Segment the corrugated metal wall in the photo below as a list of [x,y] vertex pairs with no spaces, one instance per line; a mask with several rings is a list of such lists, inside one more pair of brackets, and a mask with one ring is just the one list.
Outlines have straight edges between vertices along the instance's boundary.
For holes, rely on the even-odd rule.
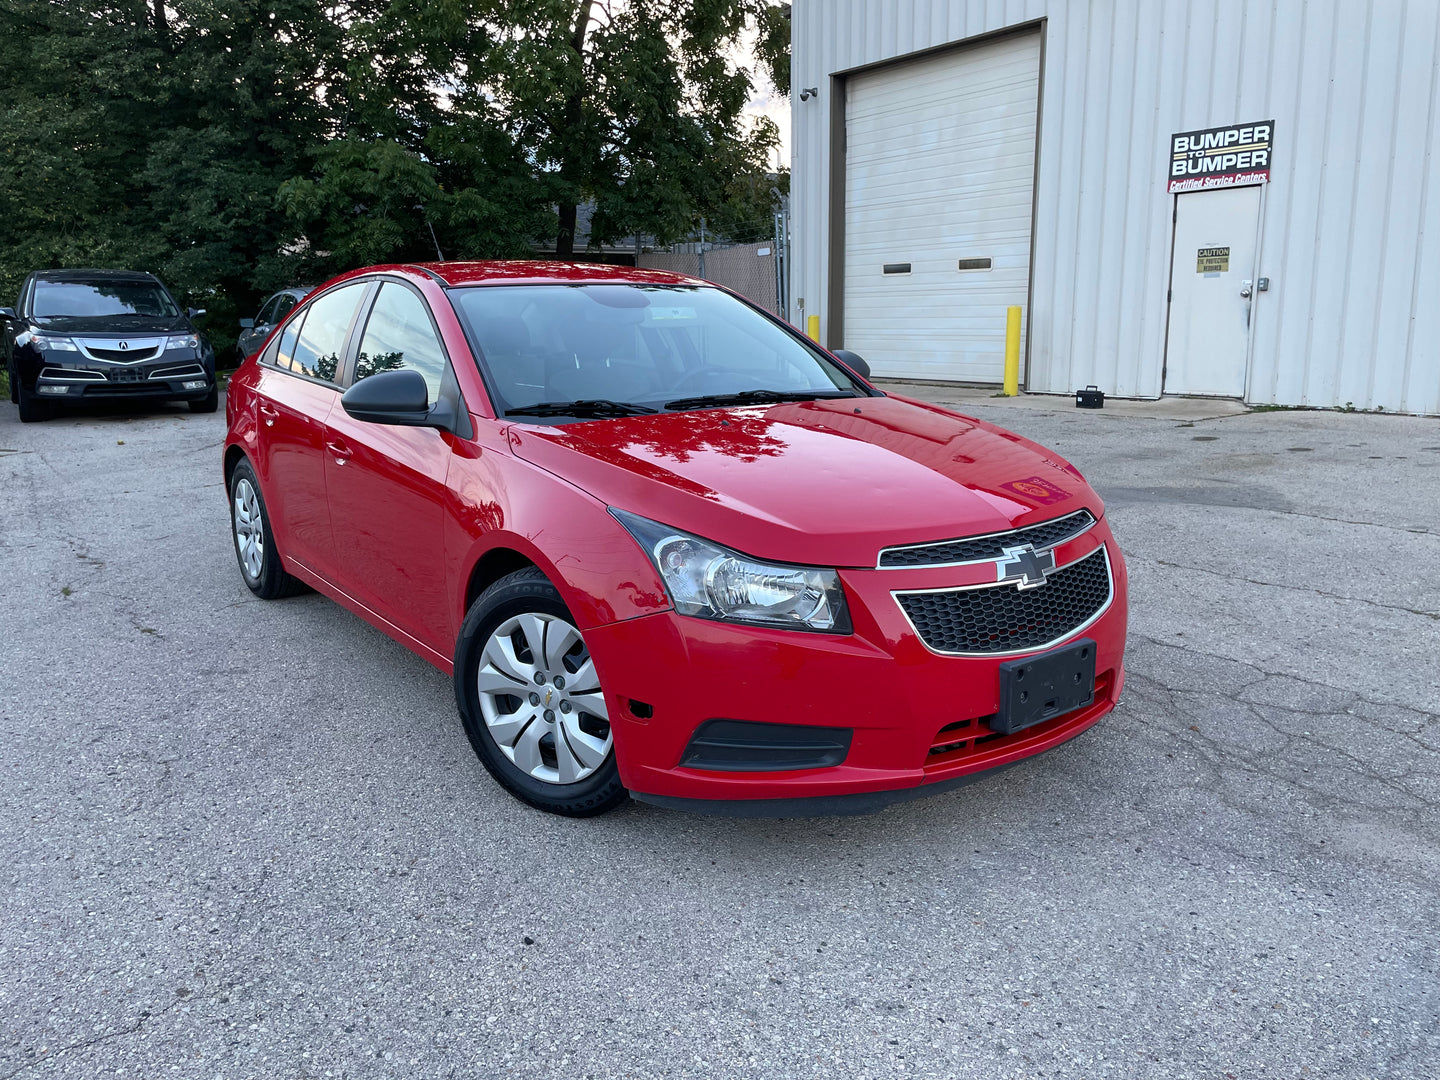
[[[795,0],[793,10],[793,296],[806,304],[791,316],[826,315],[831,74],[1030,21],[1045,19],[1028,388],[1061,393],[1092,382],[1120,396],[1155,397],[1161,392],[1173,200],[1164,190],[1170,133],[1253,120],[1276,120],[1274,164],[1266,195],[1260,271],[1273,285],[1256,303],[1249,401],[1440,413],[1440,6],[1430,0]],[[801,103],[800,89],[818,86],[820,97]]]

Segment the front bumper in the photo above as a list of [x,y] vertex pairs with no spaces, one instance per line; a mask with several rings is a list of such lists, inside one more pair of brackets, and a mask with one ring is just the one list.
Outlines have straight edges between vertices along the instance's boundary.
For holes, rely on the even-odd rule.
[[202,400],[216,389],[216,380],[209,364],[192,356],[169,357],[163,355],[150,362],[132,366],[94,362],[77,363],[66,361],[58,362],[48,355],[39,363],[34,382],[34,393],[41,399],[61,402],[86,400],[151,399]]
[[[748,800],[759,814],[785,811],[761,805],[771,800],[824,800],[793,805],[798,812],[864,812],[909,794],[945,789],[983,772],[1016,763],[1075,737],[1113,709],[1123,686],[1127,588],[1123,561],[1104,521],[1055,552],[1061,565],[1078,561],[1104,543],[1110,559],[1113,595],[1101,615],[1037,653],[1083,637],[1096,641],[1096,695],[1091,705],[1006,736],[992,733],[984,720],[999,710],[999,666],[1015,656],[947,656],[927,649],[895,600],[893,592],[958,587],[994,582],[994,564],[897,570],[841,570],[855,628],[847,637],[782,631],[701,620],[664,612],[585,631],[585,638],[606,686],[621,780],[639,798],[683,807],[690,800],[716,800],[719,813],[745,813]],[[680,764],[697,727],[713,719],[853,729],[844,762],[830,767],[776,771],[706,770]]]

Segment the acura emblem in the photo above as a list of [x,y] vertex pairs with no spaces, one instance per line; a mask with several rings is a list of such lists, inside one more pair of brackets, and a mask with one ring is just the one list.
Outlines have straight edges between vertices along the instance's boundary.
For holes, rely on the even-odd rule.
[[118,342],[118,346],[119,350],[124,351],[128,350],[128,341],[123,341]]
[[1020,590],[1046,585],[1046,576],[1056,569],[1053,550],[1049,549],[1037,552],[1031,544],[1004,548],[1004,557],[996,562],[998,583],[1015,582]]

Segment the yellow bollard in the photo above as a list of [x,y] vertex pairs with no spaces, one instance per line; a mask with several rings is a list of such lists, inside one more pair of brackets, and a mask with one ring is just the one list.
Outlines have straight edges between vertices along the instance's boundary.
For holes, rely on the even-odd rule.
[[1004,396],[1018,396],[1019,390],[1021,310],[1021,306],[1009,306],[1007,310],[1007,322],[1003,390]]
[[809,315],[807,318],[807,335],[810,339],[818,344],[820,340],[820,317],[817,315]]

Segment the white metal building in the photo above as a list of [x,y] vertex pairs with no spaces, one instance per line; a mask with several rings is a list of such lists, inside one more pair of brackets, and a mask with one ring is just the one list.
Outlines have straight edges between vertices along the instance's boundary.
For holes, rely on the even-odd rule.
[[1440,413],[1440,0],[794,0],[791,320],[819,316],[822,342],[858,351],[880,376],[1000,383],[1007,305],[1023,307],[1022,382],[1029,391],[1067,393],[1091,383],[1116,396],[1215,395],[1266,403]]

